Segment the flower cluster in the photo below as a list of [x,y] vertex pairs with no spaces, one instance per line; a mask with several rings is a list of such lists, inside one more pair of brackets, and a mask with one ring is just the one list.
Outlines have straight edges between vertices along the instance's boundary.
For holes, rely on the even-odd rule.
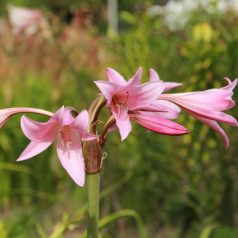
[[[152,68],[150,71],[150,77],[147,83],[141,83],[142,73],[142,68],[139,68],[135,75],[127,82],[116,70],[109,68],[106,70],[108,80],[104,81],[94,81],[101,92],[101,96],[104,100],[96,99],[92,104],[89,111],[84,110],[79,113],[74,108],[62,106],[59,110],[54,113],[40,109],[20,107],[21,108],[10,108],[0,110],[0,128],[6,123],[11,116],[20,113],[32,113],[41,114],[49,117],[48,122],[37,122],[23,115],[21,119],[21,127],[24,134],[30,141],[28,145],[17,160],[20,161],[31,158],[45,150],[56,140],[58,157],[63,167],[78,186],[83,186],[85,181],[85,161],[91,161],[84,158],[83,147],[83,143],[92,146],[92,151],[95,148],[103,147],[108,132],[118,129],[122,140],[127,138],[132,129],[131,121],[138,123],[147,129],[160,134],[173,135],[181,135],[189,133],[186,128],[172,120],[178,118],[181,108],[192,116],[211,127],[223,137],[225,147],[229,147],[229,141],[227,135],[218,123],[222,122],[233,126],[237,126],[237,119],[223,112],[234,107],[235,103],[232,99],[233,91],[237,83],[237,79],[233,81],[227,78],[227,85],[221,88],[195,92],[169,94],[166,92],[182,84],[171,82],[163,82]],[[105,124],[100,134],[97,130],[97,120],[101,110],[106,103],[112,115]],[[93,152],[89,153],[97,157],[96,152],[91,151]],[[86,141],[94,141],[89,143]]]

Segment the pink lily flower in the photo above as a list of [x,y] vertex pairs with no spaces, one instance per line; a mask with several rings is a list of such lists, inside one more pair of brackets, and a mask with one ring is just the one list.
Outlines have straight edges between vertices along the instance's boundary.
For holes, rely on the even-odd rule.
[[39,27],[40,23],[43,19],[43,15],[41,11],[37,9],[31,9],[22,7],[10,6],[8,8],[9,15],[9,19],[11,24],[13,28],[13,33],[20,34],[18,33],[24,32],[30,35],[36,32]]
[[167,100],[176,104],[185,110],[191,115],[209,126],[221,135],[224,139],[224,144],[226,148],[229,146],[229,140],[226,134],[223,129],[219,126],[218,122],[222,122],[233,126],[237,126],[237,120],[233,117],[223,112],[224,111],[230,109],[234,107],[235,103],[232,99],[233,91],[237,83],[237,79],[232,82],[228,78],[224,78],[227,80],[228,84],[227,86],[220,88],[207,90],[203,91],[183,93],[169,94],[161,94],[158,96],[158,100]]
[[63,106],[56,112],[54,114],[40,109],[28,108],[12,108],[0,110],[0,126],[3,126],[9,118],[15,114],[20,113],[29,112],[41,114],[48,116],[51,118],[45,123],[34,121],[23,115],[21,119],[21,127],[25,136],[31,140],[30,144],[25,149],[17,160],[18,161],[29,159],[45,150],[52,144],[55,139],[57,139],[57,154],[62,165],[76,184],[83,186],[85,182],[85,172],[84,161],[82,153],[82,140],[92,140],[98,137],[88,133],[89,121],[88,111],[84,110],[75,118],[71,115],[72,108]]
[[[141,84],[142,68],[139,68],[135,75],[128,81],[127,81],[116,71],[108,67],[107,71],[108,81],[95,81],[95,83],[107,100],[107,105],[111,111],[115,118],[117,126],[120,132],[121,140],[124,140],[129,134],[132,129],[130,119],[135,121],[148,129],[162,134],[177,135],[188,133],[187,129],[178,124],[160,116],[160,114],[165,112],[164,108],[170,103],[166,102],[158,108],[156,100],[158,95],[162,93],[165,87],[163,82],[156,81],[143,84]],[[173,110],[178,110],[177,105],[176,109]],[[171,114],[170,117],[174,117]]]

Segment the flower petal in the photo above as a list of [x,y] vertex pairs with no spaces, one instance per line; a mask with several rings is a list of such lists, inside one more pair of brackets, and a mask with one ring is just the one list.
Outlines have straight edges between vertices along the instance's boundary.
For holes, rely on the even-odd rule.
[[80,137],[84,140],[92,140],[97,138],[99,136],[88,133],[89,127],[89,115],[87,111],[88,110],[83,110],[83,111],[78,114],[78,115],[72,123],[71,126],[77,130],[80,135]]
[[82,153],[82,148],[80,138],[76,131],[72,131],[72,141],[65,144],[61,137],[59,136],[57,144],[57,153],[61,163],[64,168],[76,184],[80,186],[84,186],[85,180],[85,168],[84,161]]
[[31,141],[25,149],[17,160],[18,161],[26,160],[31,158],[45,150],[52,144],[52,141]]
[[[168,91],[174,88],[182,85],[181,83],[171,82],[164,82],[164,85],[165,87],[163,91],[164,92]],[[160,80],[160,78],[156,71],[152,69],[149,70],[150,74],[150,82],[162,81],[162,82],[164,81]]]
[[181,110],[177,105],[168,101],[164,100],[157,100],[150,105],[143,109],[138,110],[141,111],[146,111],[148,114],[148,112],[155,113],[160,117],[162,117],[168,119],[174,119],[178,118],[179,114]]
[[132,129],[132,128],[129,118],[125,120],[123,120],[117,119],[116,122],[116,124],[118,127],[121,138],[121,142],[122,141],[127,138]]
[[126,105],[127,103],[129,110],[133,110],[142,108],[147,106],[154,102],[163,91],[164,89],[164,83],[162,82],[150,82],[152,83],[147,83],[140,86],[131,88],[131,90],[128,97]]
[[113,84],[112,82],[102,81],[94,81],[97,86],[100,90],[104,97],[107,99],[109,105],[110,103],[111,105],[112,98],[114,94],[115,94],[117,89],[117,85]]
[[31,140],[39,140],[50,141],[52,142],[55,138],[58,132],[60,127],[58,123],[54,121],[49,121],[45,123],[38,122],[31,119],[30,119],[24,115],[23,115],[21,119],[21,127],[23,132],[25,136]]
[[119,130],[119,131],[121,138],[122,141],[127,138],[132,129],[128,114],[128,109],[122,105],[118,105],[117,108],[112,108],[112,112],[116,120],[116,124]]
[[126,85],[126,81],[120,73],[115,70],[111,68],[107,68],[106,71],[107,77],[108,75],[108,80],[113,83],[121,85]]
[[72,111],[77,111],[72,107],[67,107],[63,106],[57,110],[50,119],[50,121],[56,121],[62,125],[64,126],[69,125],[74,121],[74,117],[72,115]]
[[52,116],[54,114],[50,112],[45,110],[35,108],[19,107],[18,108],[14,108],[0,109],[0,128],[2,128],[10,118],[11,117],[14,115],[21,113],[33,113],[40,114],[48,116]]
[[130,114],[130,119],[131,119],[135,121],[144,127],[160,134],[173,135],[180,135],[189,133],[189,131],[187,129],[180,125],[172,121],[168,120],[167,119],[158,117],[156,114],[147,113],[143,112],[144,113]]
[[142,67],[139,67],[136,73],[127,83],[127,87],[136,86],[141,84],[142,72]]
[[229,146],[229,139],[225,132],[219,125],[216,121],[207,119],[202,117],[198,117],[196,114],[196,118],[202,122],[206,124],[213,129],[222,136],[224,140],[224,144],[225,148],[228,148]]
[[203,117],[203,118],[217,121],[221,122],[226,123],[232,126],[236,126],[238,125],[237,120],[233,117],[223,112],[211,110],[209,110],[209,108],[204,109],[205,105],[204,107],[202,107],[199,105],[189,105],[189,103],[186,103],[186,105],[182,104],[184,105],[178,103],[178,105],[179,105],[189,113],[195,117]]
[[150,78],[150,82],[159,81],[161,81],[159,76],[157,72],[153,69],[149,69]]
[[221,88],[211,89],[203,91],[185,93],[167,94],[162,94],[158,97],[161,99],[169,100],[185,108],[192,108],[197,107],[206,108],[209,112],[210,110],[217,111],[222,111],[227,110],[231,108],[235,105],[235,102],[232,100],[233,90],[237,83],[237,80],[235,80],[226,86]]

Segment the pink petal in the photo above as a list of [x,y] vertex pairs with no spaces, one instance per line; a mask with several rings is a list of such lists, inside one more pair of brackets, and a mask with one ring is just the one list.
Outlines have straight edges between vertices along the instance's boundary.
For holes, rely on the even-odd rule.
[[116,124],[118,127],[121,138],[121,142],[122,141],[127,138],[132,129],[131,124],[129,118],[125,120],[123,120],[117,119],[116,122]]
[[59,136],[57,144],[57,153],[61,163],[64,168],[76,184],[80,186],[84,186],[85,180],[85,170],[84,159],[83,159],[81,143],[79,135],[74,131],[72,131],[72,141],[65,143],[64,142],[60,136]]
[[228,85],[222,88],[229,91],[233,91],[237,84],[237,80],[238,81],[236,78],[233,82],[228,78],[227,77],[223,78],[228,82]]
[[142,67],[139,67],[135,75],[127,82],[127,86],[131,87],[132,86],[136,86],[141,84],[142,72]]
[[150,82],[159,81],[161,81],[159,76],[157,72],[155,70],[151,69],[149,70],[150,76]]
[[109,105],[110,103],[111,105],[112,98],[114,95],[117,89],[116,85],[110,82],[104,81],[95,81],[95,83],[100,90],[104,97],[107,99]]
[[221,122],[226,123],[233,126],[237,126],[237,120],[233,117],[223,112],[217,111],[210,111],[205,109],[199,108],[185,108],[188,112],[189,113],[195,117],[203,117],[204,119],[208,119],[217,121]]
[[0,112],[0,128],[2,128],[10,118],[11,117],[17,114],[22,113],[33,113],[40,114],[48,116],[52,116],[54,114],[50,112],[45,110],[34,108],[20,107],[18,108],[13,108],[1,109]]
[[[169,82],[164,82],[164,86],[165,86],[163,93],[164,92],[168,91],[174,88],[182,85],[181,83]],[[156,71],[152,69],[149,70],[150,74],[150,82],[162,81],[162,82],[164,81],[160,80],[160,78]]]
[[164,84],[161,82],[150,82],[152,83],[147,83],[137,87],[132,88],[126,103],[128,105],[129,109],[130,110],[134,110],[142,108],[147,106],[154,102],[163,91],[164,89]]
[[80,112],[74,120],[71,125],[73,127],[79,131],[83,133],[87,132],[89,128],[89,116],[87,110],[84,110]]
[[57,121],[62,125],[63,125],[63,121],[62,119],[64,115],[65,107],[63,106],[61,106],[52,116],[50,119],[50,121]]
[[56,121],[62,125],[65,126],[70,124],[74,121],[74,117],[72,115],[72,111],[76,111],[74,108],[70,107],[65,107],[63,106],[57,110],[53,115],[50,120],[51,121]]
[[126,81],[122,76],[120,73],[115,70],[111,68],[107,68],[106,71],[106,73],[110,82],[121,85],[126,85]]
[[71,126],[77,130],[80,135],[81,139],[86,140],[92,140],[98,138],[98,137],[99,136],[88,133],[89,127],[89,116],[87,110],[83,110],[82,113],[81,111],[72,123]]
[[59,132],[60,126],[57,122],[51,121],[44,123],[38,122],[30,119],[24,115],[23,115],[21,119],[21,127],[23,132],[25,136],[31,140],[39,140],[50,141],[52,142],[55,138],[58,132]]
[[112,112],[116,120],[116,124],[119,130],[119,131],[121,138],[122,141],[127,138],[132,129],[130,121],[128,116],[128,112],[127,107],[126,109],[123,105],[119,106],[118,104],[118,107],[113,109]]
[[130,114],[130,119],[134,120],[135,121],[144,127],[160,134],[173,135],[180,135],[189,133],[189,131],[187,129],[180,125],[172,121],[168,120],[164,118],[161,118],[155,115],[153,115],[150,113],[146,114],[148,113],[143,112],[143,113],[134,114]]
[[164,100],[157,100],[150,105],[143,109],[140,109],[140,111],[144,111],[154,113],[160,117],[162,117],[168,119],[174,119],[178,118],[179,114],[181,110],[177,105],[168,101]]
[[177,87],[181,86],[182,84],[183,83],[169,82],[164,82],[165,88],[163,92],[165,92]]
[[52,144],[52,141],[31,141],[25,149],[17,160],[18,161],[26,160],[31,158],[45,150]]
[[65,107],[64,110],[63,116],[61,120],[62,120],[62,125],[69,125],[74,121],[74,117],[72,115],[72,111],[74,110],[76,110],[71,107]]
[[225,132],[219,125],[216,121],[211,120],[203,118],[204,117],[199,117],[196,115],[195,117],[202,122],[206,124],[217,132],[222,136],[224,140],[224,144],[225,148],[228,148],[229,146],[229,139]]

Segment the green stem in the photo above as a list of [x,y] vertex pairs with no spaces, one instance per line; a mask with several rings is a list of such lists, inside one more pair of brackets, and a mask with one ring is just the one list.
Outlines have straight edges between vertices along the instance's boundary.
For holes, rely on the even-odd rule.
[[99,237],[98,230],[99,210],[99,201],[100,181],[100,172],[93,174],[87,174],[87,182],[88,202],[88,217],[87,234],[87,238],[97,238]]

